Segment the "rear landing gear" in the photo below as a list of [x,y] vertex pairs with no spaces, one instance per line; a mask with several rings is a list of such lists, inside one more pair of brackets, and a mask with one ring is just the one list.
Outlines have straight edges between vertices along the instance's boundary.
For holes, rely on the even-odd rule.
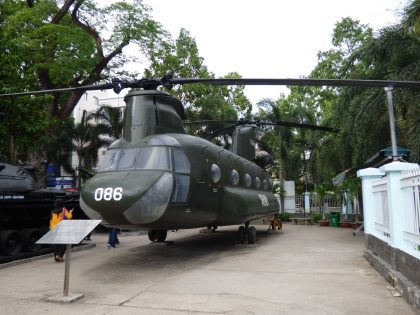
[[256,230],[254,226],[249,226],[249,222],[247,222],[246,221],[245,226],[240,226],[238,230],[238,240],[240,244],[247,244],[245,245],[251,244],[255,244],[256,242]]
[[150,241],[155,242],[165,242],[167,235],[167,230],[149,230],[148,233],[148,237]]

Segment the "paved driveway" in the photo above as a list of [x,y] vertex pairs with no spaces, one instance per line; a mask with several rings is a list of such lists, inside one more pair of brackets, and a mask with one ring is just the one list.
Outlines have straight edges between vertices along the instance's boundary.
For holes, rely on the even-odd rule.
[[71,304],[59,304],[45,301],[49,297],[62,292],[64,276],[64,264],[54,262],[52,257],[0,269],[1,286],[0,291],[0,314],[256,314],[416,314],[413,308],[401,298],[393,297],[387,288],[388,284],[363,258],[364,236],[352,236],[352,229],[284,224],[283,234],[265,234],[266,226],[257,226],[257,246],[248,248],[235,245],[237,227],[225,227],[212,234],[201,233],[196,229],[168,233],[168,240],[175,242],[171,245],[151,245],[146,235],[120,235],[120,248],[114,250],[106,248],[107,234],[94,234],[92,238],[97,246],[91,249],[72,253],[70,277],[70,293],[83,293],[86,297]]

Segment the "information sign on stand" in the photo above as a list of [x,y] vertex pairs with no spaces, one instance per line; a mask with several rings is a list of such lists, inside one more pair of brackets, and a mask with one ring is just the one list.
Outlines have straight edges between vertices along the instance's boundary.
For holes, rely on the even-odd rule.
[[102,220],[61,220],[54,229],[51,230],[36,242],[36,244],[66,244],[65,272],[64,281],[64,288],[62,296],[58,295],[47,300],[66,303],[72,302],[83,297],[83,294],[75,295],[69,297],[69,277],[70,271],[71,249],[71,245],[80,243]]

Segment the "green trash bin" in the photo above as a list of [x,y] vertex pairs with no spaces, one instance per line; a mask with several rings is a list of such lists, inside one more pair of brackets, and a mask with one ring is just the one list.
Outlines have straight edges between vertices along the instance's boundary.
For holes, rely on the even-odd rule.
[[338,212],[330,212],[330,217],[331,223],[330,221],[330,226],[335,227],[339,227],[340,225],[340,213]]

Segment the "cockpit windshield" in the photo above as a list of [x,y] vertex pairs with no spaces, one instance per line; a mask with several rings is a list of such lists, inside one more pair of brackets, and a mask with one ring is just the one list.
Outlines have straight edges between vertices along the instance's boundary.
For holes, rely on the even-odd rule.
[[100,167],[100,171],[125,170],[141,169],[156,170],[163,170],[167,171],[171,170],[171,161],[169,148],[157,146],[149,146],[151,147],[119,149],[112,149],[107,151],[104,164]]
[[[187,156],[183,150],[179,148],[170,148],[166,146],[146,146],[140,148],[110,149],[107,151],[104,164],[100,168],[100,172],[119,170],[150,170],[173,171],[174,177],[174,190],[172,196],[171,202],[176,203],[185,203],[188,199],[190,183],[190,163]],[[172,166],[171,152],[173,153],[173,164]]]
[[120,158],[117,168],[119,170],[129,170],[134,169],[137,163],[138,158],[140,150],[138,149],[126,149],[121,151]]
[[139,160],[137,164],[137,169],[145,169],[166,170],[171,170],[170,156],[168,150],[168,148],[164,147],[146,147],[141,149]]
[[108,150],[106,154],[105,160],[103,164],[100,168],[100,171],[106,171],[115,170],[118,162],[121,151],[122,150]]

